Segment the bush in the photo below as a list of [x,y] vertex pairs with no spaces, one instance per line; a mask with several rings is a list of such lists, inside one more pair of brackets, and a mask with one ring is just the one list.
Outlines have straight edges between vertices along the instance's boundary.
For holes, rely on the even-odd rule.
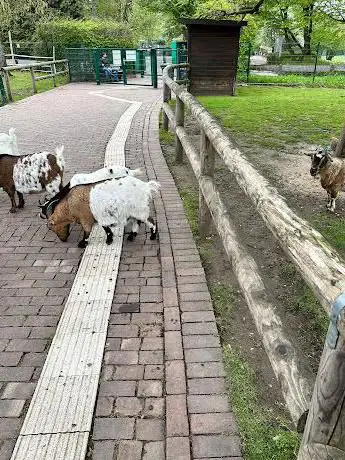
[[[78,20],[62,19],[39,24],[36,30],[34,39],[39,42],[54,44],[56,49],[56,58],[64,58],[64,48],[69,47],[112,48],[130,48],[134,46],[132,33],[129,27],[125,24],[120,24],[111,20]],[[35,51],[36,54],[42,54],[42,45],[38,43],[37,49]]]

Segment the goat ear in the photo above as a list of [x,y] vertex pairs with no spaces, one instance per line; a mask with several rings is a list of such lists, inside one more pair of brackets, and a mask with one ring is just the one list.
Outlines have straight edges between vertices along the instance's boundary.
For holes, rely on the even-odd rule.
[[328,153],[328,157],[331,162],[333,162],[333,159],[332,154]]

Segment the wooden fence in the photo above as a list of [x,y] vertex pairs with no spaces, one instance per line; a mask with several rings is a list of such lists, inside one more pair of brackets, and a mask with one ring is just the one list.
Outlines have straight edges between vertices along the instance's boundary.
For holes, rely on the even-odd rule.
[[[297,460],[345,460],[345,270],[345,266],[337,254],[319,233],[290,209],[277,191],[254,168],[240,151],[235,147],[214,118],[208,112],[185,88],[173,80],[172,75],[175,68],[189,66],[182,64],[167,66],[163,72],[163,129],[175,131],[176,162],[182,162],[184,152],[189,160],[199,184],[199,221],[201,237],[209,233],[212,220],[219,234],[243,292],[284,397],[293,421],[304,432]],[[291,342],[284,334],[281,321],[274,308],[267,300],[266,290],[255,261],[239,240],[230,217],[213,180],[214,173],[215,151],[234,175],[241,188],[252,201],[266,224],[319,300],[330,318],[330,324],[314,388],[310,388],[308,382],[301,375],[295,350]],[[200,149],[195,149],[184,128],[184,110],[186,106],[200,126]],[[170,106],[171,91],[176,95],[175,114]]]
[[[37,94],[37,87],[36,82],[45,79],[53,79],[54,88],[56,85],[56,77],[60,75],[69,75],[69,69],[68,60],[64,59],[65,60],[54,60],[43,62],[28,64],[19,64],[10,66],[6,66],[1,69],[3,74],[8,98],[12,103],[13,98],[10,81],[10,72],[17,70],[29,70],[31,75],[32,82],[32,86],[33,94]],[[43,67],[48,70],[45,75],[35,76],[35,69],[39,69]],[[65,70],[59,71],[56,70],[56,64],[63,64]]]

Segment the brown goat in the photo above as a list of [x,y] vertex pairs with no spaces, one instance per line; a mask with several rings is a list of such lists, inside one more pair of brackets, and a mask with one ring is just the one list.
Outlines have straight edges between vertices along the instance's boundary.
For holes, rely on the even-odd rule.
[[[80,185],[73,188],[69,191],[68,195],[63,198],[56,206],[52,215],[49,216],[48,221],[48,226],[59,238],[63,242],[67,241],[69,234],[69,228],[71,223],[75,222],[81,224],[84,230],[84,236],[77,246],[81,247],[85,247],[95,221],[94,217],[91,212],[89,202],[90,190],[95,184],[89,184],[87,185]],[[107,234],[107,242],[109,245],[112,241],[112,233],[105,230]],[[111,233],[111,241],[109,241],[110,235]]]
[[320,148],[313,154],[305,154],[311,157],[311,165],[310,174],[314,177],[320,176],[321,185],[326,191],[328,195],[328,200],[327,207],[331,212],[335,212],[335,202],[339,192],[345,190],[345,160],[341,158],[333,158],[327,149]]
[[54,196],[62,187],[62,182],[64,167],[64,160],[62,154],[63,147],[56,149],[56,154],[51,154],[47,152],[35,153],[31,155],[23,156],[0,155],[0,185],[9,196],[12,204],[10,211],[12,213],[16,212],[15,192],[17,192],[19,200],[18,208],[22,208],[24,205],[23,193],[38,193],[43,191],[47,192],[48,196]]

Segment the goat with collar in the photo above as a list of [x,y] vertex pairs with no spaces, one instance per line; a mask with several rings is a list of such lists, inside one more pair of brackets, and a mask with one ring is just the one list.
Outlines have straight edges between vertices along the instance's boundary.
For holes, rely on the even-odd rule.
[[335,212],[335,202],[339,192],[345,190],[345,160],[337,157],[334,159],[329,148],[324,148],[320,146],[317,149],[315,153],[305,153],[306,155],[311,157],[311,163],[310,174],[314,177],[320,176],[320,181],[321,185],[326,191],[328,195],[328,201],[326,206],[331,212]]

